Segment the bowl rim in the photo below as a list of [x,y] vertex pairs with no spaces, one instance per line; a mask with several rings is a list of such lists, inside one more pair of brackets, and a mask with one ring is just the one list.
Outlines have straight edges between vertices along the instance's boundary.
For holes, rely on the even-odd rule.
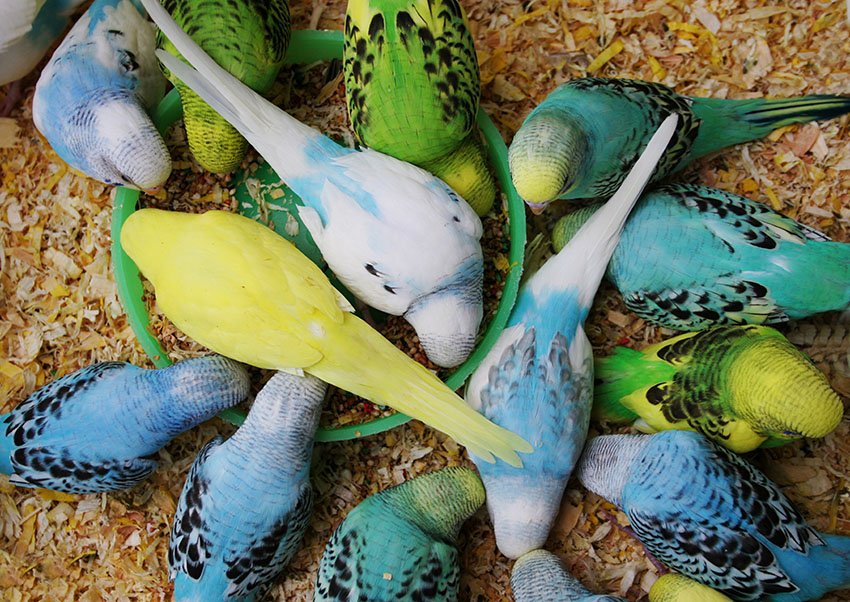
[[[457,390],[481,363],[495,343],[506,325],[517,296],[522,271],[526,236],[525,205],[513,186],[508,167],[507,148],[497,128],[480,106],[476,119],[491,163],[507,202],[510,247],[508,260],[509,265],[498,308],[481,341],[466,360],[444,381],[453,390]],[[120,231],[124,222],[137,208],[140,191],[119,186],[115,193],[111,227],[113,268],[119,299],[134,333],[144,350],[157,368],[166,367],[172,363],[161,343],[152,333],[148,315],[143,299],[144,290],[139,270],[120,245]],[[293,30],[285,64],[309,63],[340,58],[343,50],[343,34],[337,30]],[[398,412],[394,414],[366,422],[330,428],[318,428],[316,435],[316,441],[340,441],[363,437],[379,433],[409,421],[411,417]],[[182,108],[177,90],[173,88],[154,109],[151,116],[158,129],[163,132],[182,116]],[[217,415],[238,426],[244,421],[245,412],[233,407]]]

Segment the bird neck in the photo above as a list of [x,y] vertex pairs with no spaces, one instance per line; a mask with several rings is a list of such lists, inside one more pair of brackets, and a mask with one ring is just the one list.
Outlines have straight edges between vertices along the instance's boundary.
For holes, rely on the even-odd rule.
[[314,440],[328,383],[307,374],[303,376],[277,371],[258,394],[245,421],[226,444],[243,449],[254,457],[263,457],[268,464],[291,475],[309,468]]
[[12,438],[6,435],[6,431],[7,425],[6,421],[12,414],[2,414],[0,417],[0,473],[9,475],[12,474],[13,470],[11,462],[11,454],[14,449]]
[[462,523],[469,517],[485,502],[485,492],[481,480],[474,471],[461,467],[450,467],[417,477],[381,493],[380,501],[391,509],[396,515],[400,515],[418,526],[424,532],[434,538],[455,544]]
[[622,503],[622,492],[630,476],[630,468],[633,462],[650,442],[653,437],[648,435],[608,435],[596,437],[587,443],[577,469],[580,482],[589,490],[620,507]]

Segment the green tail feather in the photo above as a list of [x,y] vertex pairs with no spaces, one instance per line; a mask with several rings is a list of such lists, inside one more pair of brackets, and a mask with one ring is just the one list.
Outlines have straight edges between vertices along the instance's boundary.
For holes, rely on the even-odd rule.
[[693,111],[702,121],[698,135],[691,150],[691,157],[696,158],[727,146],[761,138],[778,128],[795,123],[830,119],[850,112],[850,97],[826,95],[812,95],[802,97],[779,99],[757,99],[739,100],[704,98],[693,98]]
[[594,404],[592,414],[594,419],[609,420],[617,422],[631,422],[638,419],[639,415],[633,412],[623,404],[622,400],[636,391],[655,383],[664,382],[673,378],[676,371],[675,367],[663,361],[644,361],[644,353],[624,347],[616,347],[612,355],[594,360],[596,382],[594,392]]
[[492,208],[496,193],[495,184],[486,157],[484,148],[477,134],[477,130],[473,129],[466,137],[460,146],[450,153],[432,161],[420,163],[421,167],[429,171],[444,181],[466,200],[479,216],[483,216]]

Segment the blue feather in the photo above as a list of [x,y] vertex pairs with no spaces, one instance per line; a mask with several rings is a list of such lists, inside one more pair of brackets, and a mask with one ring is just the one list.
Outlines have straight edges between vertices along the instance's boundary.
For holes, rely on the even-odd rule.
[[165,369],[145,370],[123,362],[101,362],[62,377],[37,390],[3,418],[0,428],[0,468],[16,484],[76,493],[107,491],[131,487],[150,475],[157,466],[156,453],[175,436],[243,400],[248,394],[248,376],[237,362],[218,356],[183,360]]
[[33,100],[33,118],[36,126],[63,160],[76,169],[105,183],[151,190],[163,184],[171,171],[171,160],[167,148],[146,112],[163,97],[166,82],[156,65],[154,31],[135,0],[96,0],[69,32],[41,73]]
[[470,380],[466,393],[467,402],[491,420],[523,437],[535,448],[520,470],[501,463],[487,464],[474,457],[487,491],[487,501],[500,551],[509,557],[515,558],[543,545],[557,513],[567,480],[580,453],[587,432],[592,402],[593,374],[591,347],[583,328],[584,321],[627,216],[673,133],[676,121],[675,115],[666,120],[614,197],[577,234],[557,255],[549,259],[522,287],[506,328]]
[[229,440],[214,439],[203,448],[193,464],[179,499],[172,527],[168,558],[170,574],[175,583],[175,600],[207,600],[252,601],[262,599],[291,558],[308,524],[312,511],[313,495],[308,476],[313,443],[327,386],[317,378],[277,372],[258,394],[245,422]]

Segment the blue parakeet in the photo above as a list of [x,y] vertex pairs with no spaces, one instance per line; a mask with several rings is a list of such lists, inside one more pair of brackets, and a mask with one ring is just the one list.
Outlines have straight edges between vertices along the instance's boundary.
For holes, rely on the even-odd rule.
[[123,362],[100,362],[59,378],[35,391],[0,420],[0,472],[11,475],[10,482],[19,485],[46,488],[75,494],[117,490],[132,487],[148,477],[157,467],[156,452],[180,433],[241,402],[249,393],[248,375],[239,363],[219,355],[184,360],[162,369],[148,370]]
[[514,559],[531,550],[542,547],[558,511],[564,488],[586,437],[593,397],[593,369],[591,345],[582,327],[610,257],[629,212],[672,136],[677,118],[673,114],[664,122],[619,190],[595,217],[588,222],[559,254],[550,258],[520,289],[516,304],[500,337],[469,380],[465,396],[468,403],[492,421],[520,435],[530,442],[536,453],[527,456],[522,470],[503,465],[486,465],[473,455],[487,490],[487,502],[500,552]]
[[320,562],[313,602],[397,602],[401,600],[437,602],[457,602],[459,575],[457,539],[461,524],[483,504],[485,493],[480,478],[472,470],[462,467],[450,467],[412,479],[367,498],[352,510],[332,535]]
[[704,98],[684,96],[661,84],[637,80],[592,77],[573,79],[557,87],[528,116],[513,139],[509,151],[510,170],[515,187],[534,212],[541,212],[548,203],[559,198],[605,198],[615,191],[636,160],[650,136],[667,115],[676,113],[681,117],[674,138],[658,165],[651,181],[656,181],[681,168],[691,160],[728,146],[764,137],[776,128],[798,122],[833,118],[850,111],[850,97],[819,95],[782,99],[759,98],[743,100]]
[[167,180],[172,167],[170,155],[162,138],[146,112],[163,97],[166,81],[156,62],[154,29],[136,0],[95,0],[66,36],[42,72],[37,84],[33,101],[33,121],[59,156],[72,167],[107,184],[150,190],[160,187]]
[[687,431],[664,431],[653,435],[612,435],[597,437],[589,441],[577,469],[578,477],[585,487],[620,507],[628,517],[632,528],[645,546],[657,559],[685,575],[737,601],[798,602],[818,599],[827,592],[850,587],[850,537],[821,534],[813,529],[777,486],[742,458],[696,433]]
[[70,23],[70,16],[73,11],[83,0],[6,0],[0,4],[0,86],[13,82],[14,89],[7,89],[7,95],[0,106],[0,116],[8,115],[21,96],[20,89],[20,80],[34,69],[45,54],[50,46]]
[[[766,205],[728,192],[697,185],[669,184],[647,191],[638,202],[628,221],[605,275],[618,287],[628,308],[647,320],[678,330],[700,330],[722,324],[773,323],[799,319],[820,312],[850,308],[850,244],[831,241],[822,234],[774,211]],[[560,219],[552,233],[556,252],[599,206],[593,205],[568,214]]]
[[309,474],[313,443],[327,387],[326,383],[309,375],[300,376],[284,372],[276,372],[258,394],[244,423],[226,442],[218,436],[203,447],[192,466],[179,499],[169,542],[168,562],[176,602],[216,601],[251,602],[262,600],[288,563],[297,548],[312,514],[313,495]]
[[157,54],[165,67],[182,80],[240,131],[306,205],[298,209],[300,216],[333,272],[352,293],[373,307],[393,315],[402,315],[413,325],[428,357],[436,364],[450,368],[464,361],[472,349],[482,317],[483,257],[479,242],[483,225],[471,207],[438,178],[417,167],[370,149],[355,150],[342,147],[273,105],[222,69],[185,34],[155,1],[142,0],[151,15],[175,47],[200,73],[160,50]]
[[566,568],[557,556],[545,550],[539,549],[524,554],[516,561],[512,569],[510,580],[515,602],[627,602],[623,598],[609,595],[595,595],[585,588]]

